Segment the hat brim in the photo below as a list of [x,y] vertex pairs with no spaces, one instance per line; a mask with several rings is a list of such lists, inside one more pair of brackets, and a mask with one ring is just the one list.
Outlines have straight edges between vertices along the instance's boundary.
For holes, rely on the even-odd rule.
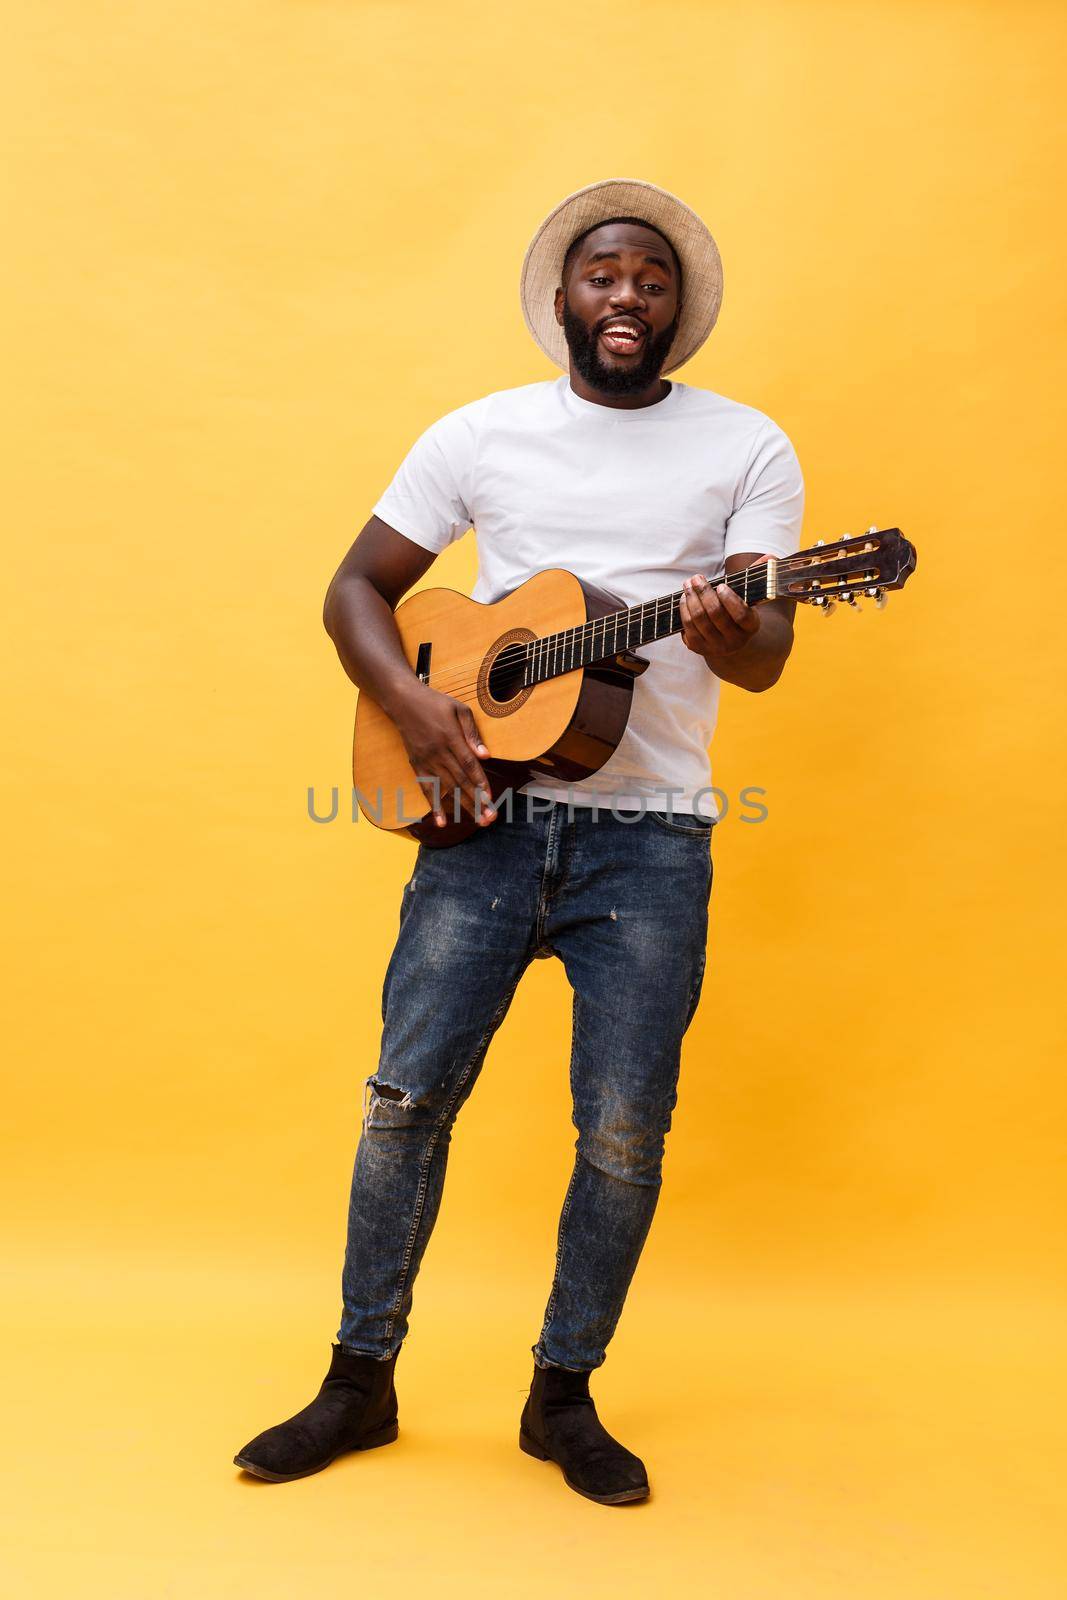
[[539,226],[525,254],[520,279],[520,295],[524,319],[534,340],[549,358],[564,371],[569,371],[569,356],[564,331],[555,318],[554,295],[562,280],[562,265],[567,248],[578,234],[614,216],[639,216],[664,235],[676,251],[682,270],[682,304],[678,328],[662,372],[672,372],[691,358],[708,338],[718,317],[722,296],[722,265],[716,242],[707,227],[692,209],[671,193],[643,180],[613,179],[590,184],[562,200]]

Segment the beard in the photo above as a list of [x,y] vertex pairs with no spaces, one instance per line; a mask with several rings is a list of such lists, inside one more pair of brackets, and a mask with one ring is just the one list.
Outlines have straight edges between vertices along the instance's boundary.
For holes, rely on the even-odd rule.
[[612,319],[604,318],[591,333],[584,323],[571,309],[565,299],[563,310],[563,326],[566,342],[576,370],[589,386],[603,393],[620,394],[638,393],[649,387],[658,376],[666,360],[678,326],[678,314],[669,327],[656,335],[646,332],[643,352],[638,363],[626,366],[610,366],[600,359],[598,344],[599,328]]

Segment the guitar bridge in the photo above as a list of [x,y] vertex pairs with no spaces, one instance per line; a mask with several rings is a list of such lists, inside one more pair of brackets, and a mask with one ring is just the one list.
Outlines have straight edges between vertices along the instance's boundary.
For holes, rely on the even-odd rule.
[[424,684],[428,683],[430,672],[430,661],[432,650],[432,642],[421,642],[418,647],[415,666],[415,674]]

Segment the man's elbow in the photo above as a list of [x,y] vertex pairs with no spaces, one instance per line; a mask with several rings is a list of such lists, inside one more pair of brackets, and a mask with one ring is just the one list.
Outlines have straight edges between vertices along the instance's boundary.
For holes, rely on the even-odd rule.
[[741,686],[750,693],[764,693],[775,685],[781,675],[781,667],[776,670],[763,669],[758,673],[748,675]]
[[323,604],[322,619],[324,628],[328,635],[333,639],[333,612],[334,584],[332,580],[326,592]]
[[340,572],[334,575],[325,594],[322,613],[323,627],[332,640],[336,638],[338,626],[341,620],[341,612],[344,601],[345,580]]
[[754,670],[745,685],[751,692],[762,693],[775,686],[781,677],[792,649],[792,639],[790,639],[788,646],[780,653],[765,657]]

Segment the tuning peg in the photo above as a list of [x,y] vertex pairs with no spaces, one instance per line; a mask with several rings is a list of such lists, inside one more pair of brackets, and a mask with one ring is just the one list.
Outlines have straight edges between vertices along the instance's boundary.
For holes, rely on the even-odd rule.
[[862,609],[854,593],[850,591],[841,597],[851,608],[858,611]]
[[883,589],[877,590],[876,604],[876,608],[883,611],[887,606],[889,597],[887,592]]
[[835,602],[824,595],[814,597],[811,603],[815,607],[819,609],[824,616],[829,616],[836,608]]
[[825,542],[823,539],[817,539],[815,542],[815,547],[819,547],[824,546]]

